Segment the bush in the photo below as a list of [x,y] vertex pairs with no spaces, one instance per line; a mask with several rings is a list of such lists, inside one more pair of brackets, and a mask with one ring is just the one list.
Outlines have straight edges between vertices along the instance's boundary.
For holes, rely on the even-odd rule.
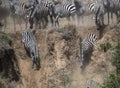
[[63,75],[61,76],[62,84],[65,88],[66,87],[68,86],[68,88],[70,87],[73,80],[71,79],[69,79],[71,78],[66,75]]
[[115,50],[112,54],[112,64],[118,68],[120,68],[120,41],[118,41],[118,43],[116,47],[115,46]]
[[101,88],[120,88],[120,77],[115,75],[116,74],[109,74],[108,78],[107,79],[101,86]]
[[117,23],[120,23],[120,13],[117,18]]
[[110,43],[108,41],[104,42],[106,43],[100,44],[100,49],[104,51],[105,52],[106,52],[112,47]]
[[11,43],[12,42],[12,38],[5,33],[4,32],[0,32],[0,41],[2,42]]

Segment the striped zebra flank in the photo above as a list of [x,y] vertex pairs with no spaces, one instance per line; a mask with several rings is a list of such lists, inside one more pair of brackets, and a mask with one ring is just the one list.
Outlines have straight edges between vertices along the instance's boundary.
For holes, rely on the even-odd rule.
[[39,69],[40,68],[40,64],[39,51],[37,44],[36,39],[32,31],[29,31],[27,30],[23,32],[22,35],[22,41],[24,45],[24,47],[28,56],[32,59],[33,65],[32,63],[32,67],[33,69],[35,64],[36,65],[36,69]]
[[48,16],[50,15],[48,7],[47,7],[43,4],[37,4],[30,15],[29,24],[30,22],[30,26],[31,30],[33,27],[33,23],[34,23],[33,19],[34,19],[38,22],[35,23],[39,24],[39,28],[41,28],[41,24],[43,24],[44,29],[48,24]]
[[54,12],[56,16],[55,17],[55,26],[58,25],[59,27],[59,24],[58,19],[61,18],[67,17],[68,19],[70,16],[74,16],[76,12],[76,8],[74,4],[72,3],[65,3],[63,4],[59,4],[55,5],[55,9]]
[[80,49],[80,53],[79,57],[80,63],[80,67],[81,67],[85,64],[83,64],[85,59],[84,59],[86,55],[87,54],[91,53],[93,51],[93,47],[97,39],[97,36],[96,35],[92,33],[88,33],[86,37],[85,35],[85,37],[82,41],[80,45],[81,46]]

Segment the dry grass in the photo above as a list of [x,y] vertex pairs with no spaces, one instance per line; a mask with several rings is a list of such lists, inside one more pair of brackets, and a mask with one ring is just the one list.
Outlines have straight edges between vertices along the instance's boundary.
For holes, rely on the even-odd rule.
[[[99,48],[100,44],[102,44],[108,38],[113,47],[118,38],[118,36],[115,36],[115,31],[109,29],[108,27],[106,30],[104,36],[101,40],[98,40],[94,49],[93,56],[92,54],[91,60],[84,70],[80,69],[79,64],[78,58],[77,57],[77,53],[79,50],[79,43],[78,38],[82,36],[83,38],[86,31],[84,28],[83,29],[83,30],[75,27],[74,25],[67,25],[67,26],[59,28],[59,30],[54,29],[45,30],[41,30],[36,32],[36,36],[39,49],[40,52],[39,52],[41,60],[41,64],[42,68],[41,67],[40,71],[34,71],[31,67],[31,61],[25,53],[23,46],[20,41],[21,37],[21,35],[18,31],[17,36],[17,38],[16,39],[16,35],[13,34],[10,36],[14,37],[14,45],[16,52],[17,56],[19,60],[21,72],[21,83],[16,87],[19,88],[40,88],[38,87],[45,88],[79,88],[80,85],[82,87],[80,88],[84,88],[86,85],[86,81],[90,79],[95,81],[98,83],[102,83],[104,79],[105,74],[109,73],[114,71],[114,67],[111,64],[110,57],[111,51],[110,49],[107,53],[103,53]],[[87,32],[95,32],[96,29],[93,27],[88,29]],[[83,34],[81,32],[82,30]],[[50,50],[48,48],[49,46]]]
[[[115,70],[115,68],[111,65],[110,56],[112,50],[110,50],[106,53],[103,53],[99,48],[100,44],[101,44],[107,39],[109,39],[109,41],[113,46],[115,45],[118,38],[118,36],[116,36],[115,32],[108,27],[105,29],[102,40],[98,40],[94,48],[94,51],[92,55],[91,60],[87,65],[85,69],[80,69],[79,62],[77,55],[79,51],[79,37],[84,37],[86,33],[92,32],[98,35],[99,35],[99,33],[96,29],[93,22],[87,18],[85,18],[85,22],[83,23],[77,23],[76,25],[76,21],[69,22],[65,20],[64,19],[60,20],[60,28],[59,28],[48,26],[48,28],[39,30],[36,31],[36,36],[39,49],[39,53],[41,60],[41,69],[38,71],[33,70],[31,67],[32,66],[32,62],[30,58],[26,55],[23,45],[21,42],[21,32],[22,32],[18,24],[17,27],[17,31],[16,35],[13,31],[13,24],[11,20],[9,20],[6,32],[13,38],[13,41],[15,52],[17,56],[20,67],[21,75],[21,80],[15,88],[85,88],[87,79],[88,80],[93,80],[100,84],[103,82],[105,75],[106,74]],[[1,82],[1,86],[2,85],[6,82]],[[23,29],[24,31],[24,27],[23,25]]]

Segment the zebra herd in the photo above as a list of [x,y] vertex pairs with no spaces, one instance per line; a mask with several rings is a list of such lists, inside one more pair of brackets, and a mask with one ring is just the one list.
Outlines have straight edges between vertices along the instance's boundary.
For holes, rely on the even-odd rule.
[[[17,0],[9,0],[7,4],[2,4],[4,3],[0,2],[0,11],[6,10],[5,11],[6,13],[2,15],[0,13],[0,20],[7,17],[8,15],[8,14],[13,18],[14,26],[14,30],[16,29],[15,24],[16,22],[16,18],[23,19],[25,23],[26,27],[25,29],[29,28],[28,27],[27,26],[29,22],[29,27],[32,30],[35,23],[35,27],[39,26],[39,28],[43,28],[47,27],[49,20],[52,26],[54,26],[54,25],[59,27],[59,18],[66,18],[70,20],[70,17],[74,18],[75,16],[79,17],[83,17],[82,18],[87,15],[87,16],[92,14],[94,19],[94,21],[97,27],[97,29],[100,29],[104,27],[105,26],[104,21],[104,16],[107,12],[108,19],[108,23],[109,25],[110,13],[111,15],[111,19],[113,19],[113,14],[115,14],[117,18],[119,17],[120,1],[118,0],[96,0],[86,4],[84,4],[82,0],[76,0],[63,2],[55,0],[40,0],[42,1],[34,0],[27,0],[29,1],[24,3]],[[24,45],[26,51],[29,57],[32,58],[33,64],[32,66],[34,67],[34,63],[38,69],[40,66],[39,50],[37,46],[37,42],[33,33],[34,32],[29,31],[29,30],[25,30],[22,34],[22,41]],[[78,56],[79,56],[80,63],[80,67],[82,67],[84,64],[84,58],[87,53],[92,52],[93,47],[96,40],[97,40],[97,36],[96,35],[92,33],[88,33],[87,35],[82,41],[80,45],[81,47],[81,51]],[[0,27],[2,25],[1,21],[0,23]],[[21,23],[20,25],[20,26],[22,30]]]
[[[27,25],[29,22],[31,30],[33,27],[34,22],[37,27],[38,24],[40,29],[42,25],[44,29],[46,27],[47,27],[49,20],[50,17],[50,22],[52,25],[59,26],[59,18],[66,18],[70,19],[70,17],[74,18],[76,15],[78,19],[79,18],[88,15],[94,15],[93,17],[95,21],[94,20],[96,27],[97,25],[97,29],[100,29],[105,26],[104,21],[104,16],[107,12],[108,19],[108,23],[109,25],[110,13],[111,15],[111,19],[113,19],[113,14],[115,14],[117,18],[119,17],[120,1],[118,0],[95,0],[89,3],[89,2],[86,4],[84,4],[82,0],[77,0],[69,1],[69,2],[67,1],[63,3],[61,0],[61,2],[56,0],[40,0],[42,1],[34,0],[28,0],[28,2],[23,2],[25,3],[18,1],[20,0],[9,0],[7,7],[1,4],[0,8],[8,8],[8,10],[13,18],[14,22],[14,29],[16,29],[15,25],[16,21],[16,18],[19,18],[19,20],[23,19],[25,21],[26,27],[27,29]],[[22,30],[21,23],[20,25],[20,26]]]

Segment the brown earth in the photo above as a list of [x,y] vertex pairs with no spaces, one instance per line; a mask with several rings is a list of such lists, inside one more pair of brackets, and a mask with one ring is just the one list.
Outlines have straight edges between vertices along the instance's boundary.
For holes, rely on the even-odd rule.
[[32,63],[31,59],[27,56],[22,43],[21,42],[21,34],[22,30],[25,30],[23,25],[22,24],[23,29],[21,30],[18,24],[17,27],[17,31],[15,34],[13,30],[13,25],[12,21],[9,21],[5,32],[13,38],[13,42],[16,56],[17,57],[20,69],[21,76],[20,78],[20,82],[18,83],[16,88],[85,88],[87,79],[88,80],[93,80],[99,84],[103,83],[104,79],[105,79],[107,74],[111,72],[115,72],[115,68],[112,66],[111,61],[111,54],[113,49],[108,50],[105,54],[101,49],[100,51],[100,44],[104,43],[107,39],[114,47],[119,37],[114,29],[112,25],[116,24],[115,23],[115,18],[113,24],[111,22],[111,26],[106,27],[103,32],[103,36],[101,39],[98,39],[95,45],[94,49],[90,62],[86,65],[84,69],[81,69],[79,65],[79,61],[77,55],[79,51],[80,46],[79,45],[79,39],[80,37],[84,38],[85,34],[90,32],[95,33],[98,37],[99,38],[99,33],[94,25],[94,21],[89,18],[85,17],[84,22],[84,23],[73,21],[75,22],[69,22],[65,20],[61,20],[60,25],[61,25],[59,29],[54,27],[49,26],[47,29],[42,29],[37,31],[35,35],[36,36],[39,49],[39,52],[41,60],[41,70],[37,71],[31,68],[32,64]]

